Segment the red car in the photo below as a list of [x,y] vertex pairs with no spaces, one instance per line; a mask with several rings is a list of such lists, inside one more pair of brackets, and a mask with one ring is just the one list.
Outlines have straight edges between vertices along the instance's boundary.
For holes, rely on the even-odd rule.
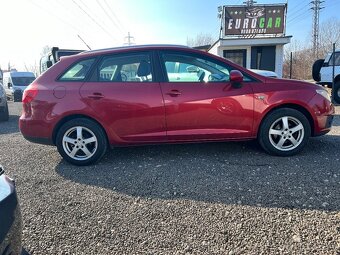
[[86,165],[96,162],[104,155],[108,147],[147,144],[242,140],[257,139],[265,151],[273,155],[286,156],[294,155],[302,150],[310,136],[324,135],[331,130],[334,108],[326,90],[320,86],[300,81],[267,78],[254,73],[219,57],[183,46],[152,45],[127,47],[90,51],[63,58],[33,82],[25,91],[23,97],[23,112],[19,122],[20,129],[25,138],[33,142],[56,145],[59,152],[66,161],[76,165]]

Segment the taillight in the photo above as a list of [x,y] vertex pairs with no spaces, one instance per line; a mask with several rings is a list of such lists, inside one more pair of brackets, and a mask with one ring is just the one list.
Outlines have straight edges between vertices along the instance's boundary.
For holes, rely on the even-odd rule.
[[35,97],[37,96],[38,92],[37,88],[34,87],[36,86],[32,86],[32,85],[30,86],[24,91],[22,99],[23,104],[26,104],[32,102]]

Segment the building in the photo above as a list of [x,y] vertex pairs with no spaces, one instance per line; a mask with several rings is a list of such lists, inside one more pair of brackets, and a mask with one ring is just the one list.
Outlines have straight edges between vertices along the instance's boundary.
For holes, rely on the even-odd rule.
[[240,65],[249,69],[257,69],[273,71],[277,73],[279,77],[282,77],[284,56],[284,45],[290,43],[292,36],[285,36],[286,14],[287,4],[274,4],[276,5],[224,6],[219,8],[219,15],[221,19],[221,28],[220,39],[213,44],[207,52],[226,58]]

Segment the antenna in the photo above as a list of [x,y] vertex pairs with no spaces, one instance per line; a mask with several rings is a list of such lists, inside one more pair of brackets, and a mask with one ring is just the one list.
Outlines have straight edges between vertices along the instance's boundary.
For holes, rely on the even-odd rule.
[[86,46],[89,50],[92,50],[89,46],[83,39],[80,35],[77,35],[79,38]]

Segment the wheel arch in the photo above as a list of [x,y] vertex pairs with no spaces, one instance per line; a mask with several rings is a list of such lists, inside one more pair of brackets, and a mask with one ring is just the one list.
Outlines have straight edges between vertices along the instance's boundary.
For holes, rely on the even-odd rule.
[[340,81],[340,74],[339,74],[335,77],[334,82],[336,83]]
[[74,115],[69,115],[64,117],[60,120],[58,122],[55,126],[53,130],[52,136],[52,140],[54,145],[56,144],[56,140],[57,134],[62,125],[69,121],[73,119],[80,118],[82,118],[90,120],[94,122],[100,126],[104,133],[108,144],[110,144],[109,141],[107,133],[105,129],[101,123],[95,119],[87,115],[79,114],[72,114]]
[[264,115],[260,121],[260,125],[257,127],[259,127],[256,133],[257,138],[258,136],[262,125],[267,116],[273,112],[273,111],[284,108],[288,108],[296,110],[302,113],[307,119],[310,125],[311,130],[311,134],[313,137],[315,128],[314,124],[314,120],[312,116],[308,110],[304,107],[300,105],[296,104],[291,104],[287,103],[289,104],[284,104],[276,106],[271,109]]

